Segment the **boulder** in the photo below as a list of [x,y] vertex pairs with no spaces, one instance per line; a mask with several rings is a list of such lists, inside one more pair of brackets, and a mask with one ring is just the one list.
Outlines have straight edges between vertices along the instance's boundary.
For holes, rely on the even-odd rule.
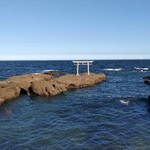
[[38,81],[48,81],[52,79],[53,77],[52,75],[42,74],[28,74],[24,75],[16,76],[11,77],[6,80],[8,84],[8,81],[10,85],[11,84],[20,88],[22,93],[27,93],[25,94],[30,95],[29,89],[31,85],[31,82]]
[[150,79],[150,75],[143,77],[145,79]]
[[54,80],[50,81],[36,81],[31,84],[31,88],[33,93],[37,95],[44,96],[54,96],[63,92],[67,90],[66,86],[65,85],[65,84],[58,82]]
[[146,84],[150,84],[150,80],[145,80],[144,83]]

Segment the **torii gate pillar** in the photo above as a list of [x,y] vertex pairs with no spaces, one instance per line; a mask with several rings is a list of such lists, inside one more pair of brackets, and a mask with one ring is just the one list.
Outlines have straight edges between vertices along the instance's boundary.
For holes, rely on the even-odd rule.
[[79,65],[87,65],[87,74],[90,75],[90,65],[92,65],[93,61],[73,61],[74,64],[77,65],[77,71],[76,75],[79,76]]

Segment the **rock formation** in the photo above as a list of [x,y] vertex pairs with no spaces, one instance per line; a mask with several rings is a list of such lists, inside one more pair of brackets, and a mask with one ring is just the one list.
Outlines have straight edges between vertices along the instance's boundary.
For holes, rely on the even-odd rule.
[[145,79],[144,82],[146,84],[150,84],[150,75],[147,76],[143,78]]
[[[146,76],[145,75],[144,80],[145,78],[144,83],[150,85],[150,75]],[[149,95],[147,100],[148,102],[148,110],[150,113],[150,96]]]
[[78,76],[71,74],[65,75],[58,77],[54,77],[53,75],[49,74],[28,74],[26,75],[14,76],[7,79],[8,80],[2,81],[0,83],[0,105],[6,101],[13,99],[17,97],[21,94],[23,93],[29,95],[33,94],[41,96],[54,96],[66,91],[70,89],[80,88],[89,86],[93,86],[94,84],[99,83],[105,80],[106,80],[106,76],[103,74],[92,74],[88,75],[86,74],[82,74],[79,76]]

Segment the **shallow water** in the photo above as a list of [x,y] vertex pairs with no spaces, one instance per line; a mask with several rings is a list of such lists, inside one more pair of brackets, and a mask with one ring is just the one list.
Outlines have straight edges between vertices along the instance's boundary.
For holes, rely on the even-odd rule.
[[[143,84],[143,76],[149,75],[150,72],[141,72],[134,70],[134,67],[145,67],[150,68],[150,60],[123,61],[119,61],[94,61],[93,66],[91,66],[91,71],[97,73],[104,72],[107,76],[107,81],[91,87],[68,91],[55,97],[42,97],[34,96],[30,97],[23,95],[16,99],[5,104],[0,107],[0,149],[8,150],[37,149],[57,149],[67,149],[72,150],[81,149],[94,150],[92,149],[117,150],[123,149],[136,150],[150,149],[150,114],[148,111],[147,96],[150,95],[150,86]],[[75,73],[75,67],[71,61],[38,61],[26,62],[22,61],[14,62],[0,62],[0,80],[5,79],[13,75],[16,75],[28,73],[37,73],[46,70],[57,70],[66,73]],[[128,105],[121,104],[120,100],[129,101]],[[80,71],[86,71],[86,67],[82,66]],[[114,69],[123,68],[118,70],[106,70],[110,68]]]

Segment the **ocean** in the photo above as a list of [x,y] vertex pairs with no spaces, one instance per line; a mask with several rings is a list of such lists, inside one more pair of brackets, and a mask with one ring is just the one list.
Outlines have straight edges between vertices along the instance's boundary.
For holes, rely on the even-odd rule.
[[[95,60],[89,70],[94,73],[103,73],[107,75],[107,80],[104,82],[91,87],[79,89],[71,90],[57,96],[53,97],[28,96],[22,95],[19,97],[6,103],[0,107],[0,150],[146,150],[150,149],[150,114],[148,107],[147,98],[150,93],[150,86],[144,84],[143,77],[150,74],[150,60]],[[0,61],[0,80],[4,80],[11,76],[32,73],[39,73],[45,70],[54,70],[68,74],[72,73],[76,73],[76,66],[70,61]],[[133,67],[149,68],[149,70],[141,72]],[[80,72],[86,72],[86,66],[80,66]],[[129,102],[127,104],[122,102]]]

